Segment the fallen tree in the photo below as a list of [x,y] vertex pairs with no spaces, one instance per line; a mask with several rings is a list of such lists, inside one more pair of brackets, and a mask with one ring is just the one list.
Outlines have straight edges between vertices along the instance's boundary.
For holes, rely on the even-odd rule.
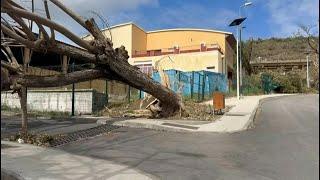
[[[1,60],[1,76],[1,90],[12,90],[18,93],[21,100],[21,104],[23,119],[26,122],[26,87],[52,87],[59,86],[101,78],[120,81],[137,89],[147,92],[159,100],[158,104],[154,105],[157,109],[157,117],[165,117],[172,116],[183,109],[183,105],[179,96],[168,88],[155,81],[139,70],[128,63],[128,53],[123,46],[114,49],[111,41],[103,35],[93,19],[85,20],[62,4],[57,0],[49,0],[87,30],[95,38],[91,41],[85,41],[60,24],[57,23],[50,19],[50,13],[46,0],[44,2],[47,18],[42,17],[33,12],[27,10],[11,0],[1,0],[1,13],[5,13],[13,19],[19,27],[14,27],[5,20],[1,20],[1,45],[3,53],[7,56],[7,60]],[[43,52],[49,52],[70,57],[79,61],[94,64],[94,68],[68,73],[63,73],[59,75],[44,77],[30,75],[26,74],[28,65],[30,63],[32,51]],[[18,64],[10,49],[10,44],[18,44],[23,45],[24,50],[23,65]],[[58,32],[71,40],[81,48],[70,46],[55,40],[54,30]],[[39,35],[37,38],[25,22],[26,19],[36,23],[39,29]],[[50,35],[46,32],[45,27],[50,29]],[[26,131],[26,124],[22,127]]]

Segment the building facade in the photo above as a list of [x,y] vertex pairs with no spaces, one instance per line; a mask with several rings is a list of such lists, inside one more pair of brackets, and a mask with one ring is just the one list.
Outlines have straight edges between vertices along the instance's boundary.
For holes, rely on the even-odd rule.
[[[235,47],[236,41],[232,33],[220,31],[204,29],[192,29],[188,28],[170,29],[151,31],[145,31],[140,27],[133,23],[125,23],[102,30],[105,36],[111,39],[115,48],[124,45],[129,55],[129,63],[140,68],[144,73],[151,74],[155,70],[168,70],[173,69],[185,72],[198,71],[208,71],[225,74],[230,80],[232,77],[233,67],[233,63],[235,55]],[[91,40],[92,36],[89,35],[82,38],[86,40]]]

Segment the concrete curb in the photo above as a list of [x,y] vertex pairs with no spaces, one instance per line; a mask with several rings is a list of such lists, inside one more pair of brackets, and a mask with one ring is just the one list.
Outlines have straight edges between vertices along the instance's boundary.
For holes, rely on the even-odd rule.
[[[139,128],[143,128],[156,130],[161,131],[179,132],[196,133],[235,133],[243,131],[250,129],[253,125],[255,120],[258,109],[261,107],[262,103],[268,100],[273,99],[285,97],[293,95],[297,95],[295,94],[278,94],[280,95],[265,97],[261,97],[256,103],[256,104],[251,112],[246,115],[248,119],[241,128],[240,126],[239,129],[223,131],[210,131],[194,130],[176,127],[166,126],[167,125],[162,125],[163,122],[157,123],[152,123],[136,122],[124,121],[120,121],[113,123],[113,125],[125,127]],[[197,125],[193,127],[201,127],[201,125]]]
[[160,131],[180,132],[196,132],[196,131],[185,129],[180,128],[176,127],[173,128],[168,126],[163,125],[149,124],[140,123],[132,122],[114,122],[113,125],[125,127],[139,128],[143,128],[155,130]]

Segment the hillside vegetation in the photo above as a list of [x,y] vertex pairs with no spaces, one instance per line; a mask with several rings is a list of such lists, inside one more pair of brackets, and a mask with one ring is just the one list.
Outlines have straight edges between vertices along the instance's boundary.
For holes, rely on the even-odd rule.
[[[280,66],[276,71],[269,71],[262,69],[254,72],[248,61],[264,61],[275,62],[279,61],[302,60],[306,59],[306,53],[309,48],[308,38],[299,36],[301,37],[277,38],[248,40],[248,41],[242,43],[243,66],[247,74],[243,80],[243,94],[257,94],[262,93],[265,91],[262,85],[262,73],[269,76],[271,80],[278,92],[289,93],[295,93],[318,92],[319,86],[319,72],[317,69],[317,55],[314,50],[310,54],[310,84],[311,88],[306,88],[306,73],[305,69],[296,69],[286,73]],[[318,37],[311,37],[316,48],[316,42],[318,42]]]
[[[303,54],[307,51],[308,44],[307,43],[307,38],[301,36],[299,37],[277,38],[263,39],[259,39],[253,40],[252,47],[252,54],[251,61],[252,61],[258,60],[258,57],[261,57],[261,60],[269,61],[286,60],[292,60],[305,59],[307,55]],[[318,37],[313,37],[314,41],[318,41]],[[245,44],[249,43],[249,41],[248,40]],[[315,55],[311,55],[312,57]]]

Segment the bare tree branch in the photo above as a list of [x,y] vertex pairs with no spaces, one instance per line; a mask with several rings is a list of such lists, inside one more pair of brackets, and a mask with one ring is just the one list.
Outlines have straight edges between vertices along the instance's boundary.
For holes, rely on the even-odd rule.
[[12,66],[4,61],[5,60],[1,60],[1,66],[7,69],[12,72],[20,74],[22,73],[22,70],[16,67]]
[[37,25],[39,29],[40,33],[39,32],[39,37],[42,38],[42,35],[44,39],[46,39],[44,40],[48,42],[49,40],[49,36],[44,28],[39,22],[35,21],[35,22]]
[[[47,18],[51,20],[51,19],[48,6],[47,1],[48,0],[44,0],[44,5],[47,17]],[[53,28],[50,28],[51,34],[51,39],[54,40],[55,38],[55,34]]]
[[12,63],[12,61],[8,54],[5,52],[6,51],[1,48],[2,53],[5,55],[7,60],[11,63]]
[[52,28],[56,30],[61,33],[74,42],[80,46],[90,51],[91,52],[96,52],[96,49],[87,42],[83,40],[61,25],[42,17],[24,10],[12,6],[10,7],[6,5],[2,7],[1,8],[1,12],[8,13],[13,13],[22,17],[28,19],[32,20],[40,24],[42,24],[50,28]]
[[22,28],[23,32],[27,35],[28,39],[33,41],[37,39],[36,38],[32,31],[29,28],[24,22],[22,19],[16,16],[11,13],[8,13],[9,16],[19,24]]
[[21,43],[31,48],[36,48],[36,44],[35,43],[24,38],[20,36],[13,31],[8,28],[2,23],[1,24],[1,29],[4,33],[5,34],[16,40]]
[[[313,26],[299,25],[300,29],[306,34],[307,38],[307,42],[309,46],[314,53],[319,54],[319,50],[317,46],[319,46],[319,44],[318,43],[314,41],[313,40],[313,36],[311,32],[311,29],[316,26]],[[312,40],[314,43],[313,45]]]

